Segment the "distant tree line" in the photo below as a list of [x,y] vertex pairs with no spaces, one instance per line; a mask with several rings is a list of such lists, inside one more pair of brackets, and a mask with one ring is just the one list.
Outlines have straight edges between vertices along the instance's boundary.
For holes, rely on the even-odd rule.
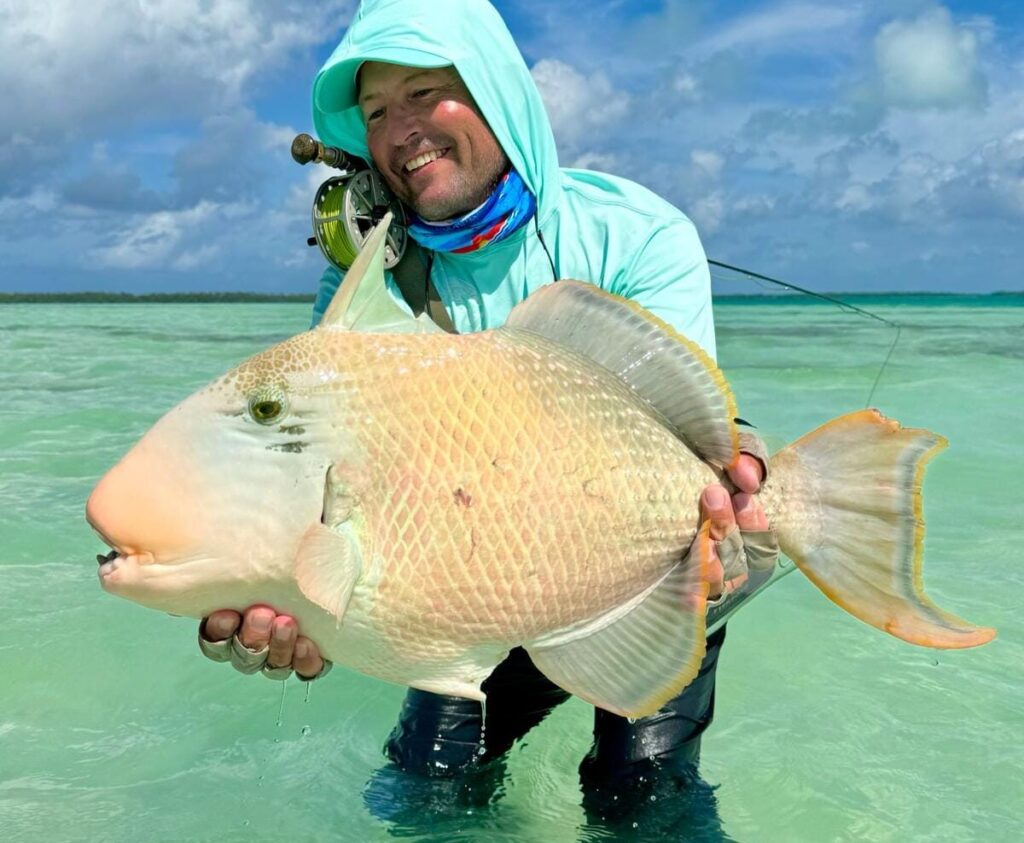
[[[71,292],[67,293],[0,293],[0,303],[227,303],[312,303],[316,297],[311,294],[279,294],[244,292],[211,292],[153,293],[141,294],[106,292]],[[990,299],[998,296],[1000,306],[1024,304],[1024,291],[999,291],[985,294],[936,292],[829,293],[832,297],[855,303],[894,303],[900,299],[928,299],[935,305],[943,300],[953,303],[967,299]],[[829,303],[796,293],[775,293],[757,294],[735,293],[715,295],[716,300],[725,300],[732,303],[825,304]]]
[[309,294],[275,294],[244,292],[172,293],[152,293],[142,294],[99,292],[74,292],[72,293],[0,293],[0,304],[7,303],[248,303],[269,302],[278,303],[285,302],[312,303],[316,296]]

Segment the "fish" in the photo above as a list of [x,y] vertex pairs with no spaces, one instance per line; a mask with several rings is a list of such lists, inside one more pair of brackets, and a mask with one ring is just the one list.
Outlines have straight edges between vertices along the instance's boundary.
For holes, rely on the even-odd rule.
[[[723,481],[739,457],[736,401],[723,374],[702,349],[638,305],[580,281],[561,280],[541,288],[518,305],[501,328],[460,335],[442,332],[425,316],[413,317],[390,297],[382,268],[387,217],[373,232],[318,326],[256,354],[169,410],[97,484],[86,503],[86,520],[112,551],[97,557],[104,590],[156,610],[193,618],[261,603],[293,616],[328,660],[385,681],[483,701],[482,683],[513,647],[523,647],[541,672],[566,691],[615,714],[636,718],[655,712],[694,679],[705,653],[711,536],[698,504],[703,487]],[[942,437],[865,410],[835,418],[774,454],[758,496],[783,552],[831,600],[856,618],[914,645],[963,649],[987,643],[997,634],[939,609],[923,592],[923,476],[926,463],[947,444]]]

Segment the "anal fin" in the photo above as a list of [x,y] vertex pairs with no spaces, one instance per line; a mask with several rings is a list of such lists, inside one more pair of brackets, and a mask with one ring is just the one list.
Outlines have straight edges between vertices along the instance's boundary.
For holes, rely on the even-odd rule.
[[705,608],[708,589],[706,575],[710,561],[709,525],[705,522],[689,554],[653,586],[626,605],[582,626],[554,634],[525,646],[537,668],[560,687],[601,708],[622,716],[639,717],[654,713],[683,690],[698,673],[705,651]]

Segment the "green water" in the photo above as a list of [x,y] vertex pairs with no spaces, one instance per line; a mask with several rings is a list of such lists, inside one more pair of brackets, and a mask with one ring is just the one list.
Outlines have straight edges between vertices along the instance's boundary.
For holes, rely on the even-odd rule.
[[[503,789],[489,804],[471,806],[443,797],[410,805],[386,822],[366,807],[363,791],[382,763],[381,750],[404,690],[340,670],[312,688],[281,686],[205,661],[194,646],[195,625],[105,595],[96,582],[94,554],[104,549],[83,521],[83,502],[95,481],[166,409],[227,366],[308,324],[308,305],[180,305],[5,305],[0,310],[0,841],[313,841],[328,840],[545,841],[659,839],[649,815],[619,832],[584,822],[575,767],[589,746],[590,708],[575,699],[559,709],[512,753]],[[731,624],[719,671],[716,722],[705,738],[701,773],[712,787],[724,836],[741,841],[875,841],[1020,840],[1024,805],[1024,711],[1021,607],[1024,578],[1021,424],[1024,417],[1024,308],[980,304],[931,306],[911,300],[872,308],[907,326],[872,403],[909,425],[930,427],[948,436],[951,447],[933,462],[926,481],[926,586],[941,606],[999,630],[1000,638],[981,650],[942,653],[918,649],[881,634],[842,614],[797,572],[752,603]],[[795,437],[834,415],[863,406],[892,336],[886,327],[827,307],[726,304],[717,309],[721,362],[736,391],[742,415],[783,439]]]

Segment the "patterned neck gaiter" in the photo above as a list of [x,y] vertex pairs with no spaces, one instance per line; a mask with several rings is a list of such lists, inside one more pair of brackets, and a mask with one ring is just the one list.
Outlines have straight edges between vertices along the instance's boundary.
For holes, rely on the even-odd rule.
[[503,177],[485,202],[464,216],[441,222],[426,221],[413,214],[408,232],[421,246],[432,251],[460,254],[475,251],[489,244],[503,240],[527,223],[536,211],[536,201],[517,172],[511,168]]

